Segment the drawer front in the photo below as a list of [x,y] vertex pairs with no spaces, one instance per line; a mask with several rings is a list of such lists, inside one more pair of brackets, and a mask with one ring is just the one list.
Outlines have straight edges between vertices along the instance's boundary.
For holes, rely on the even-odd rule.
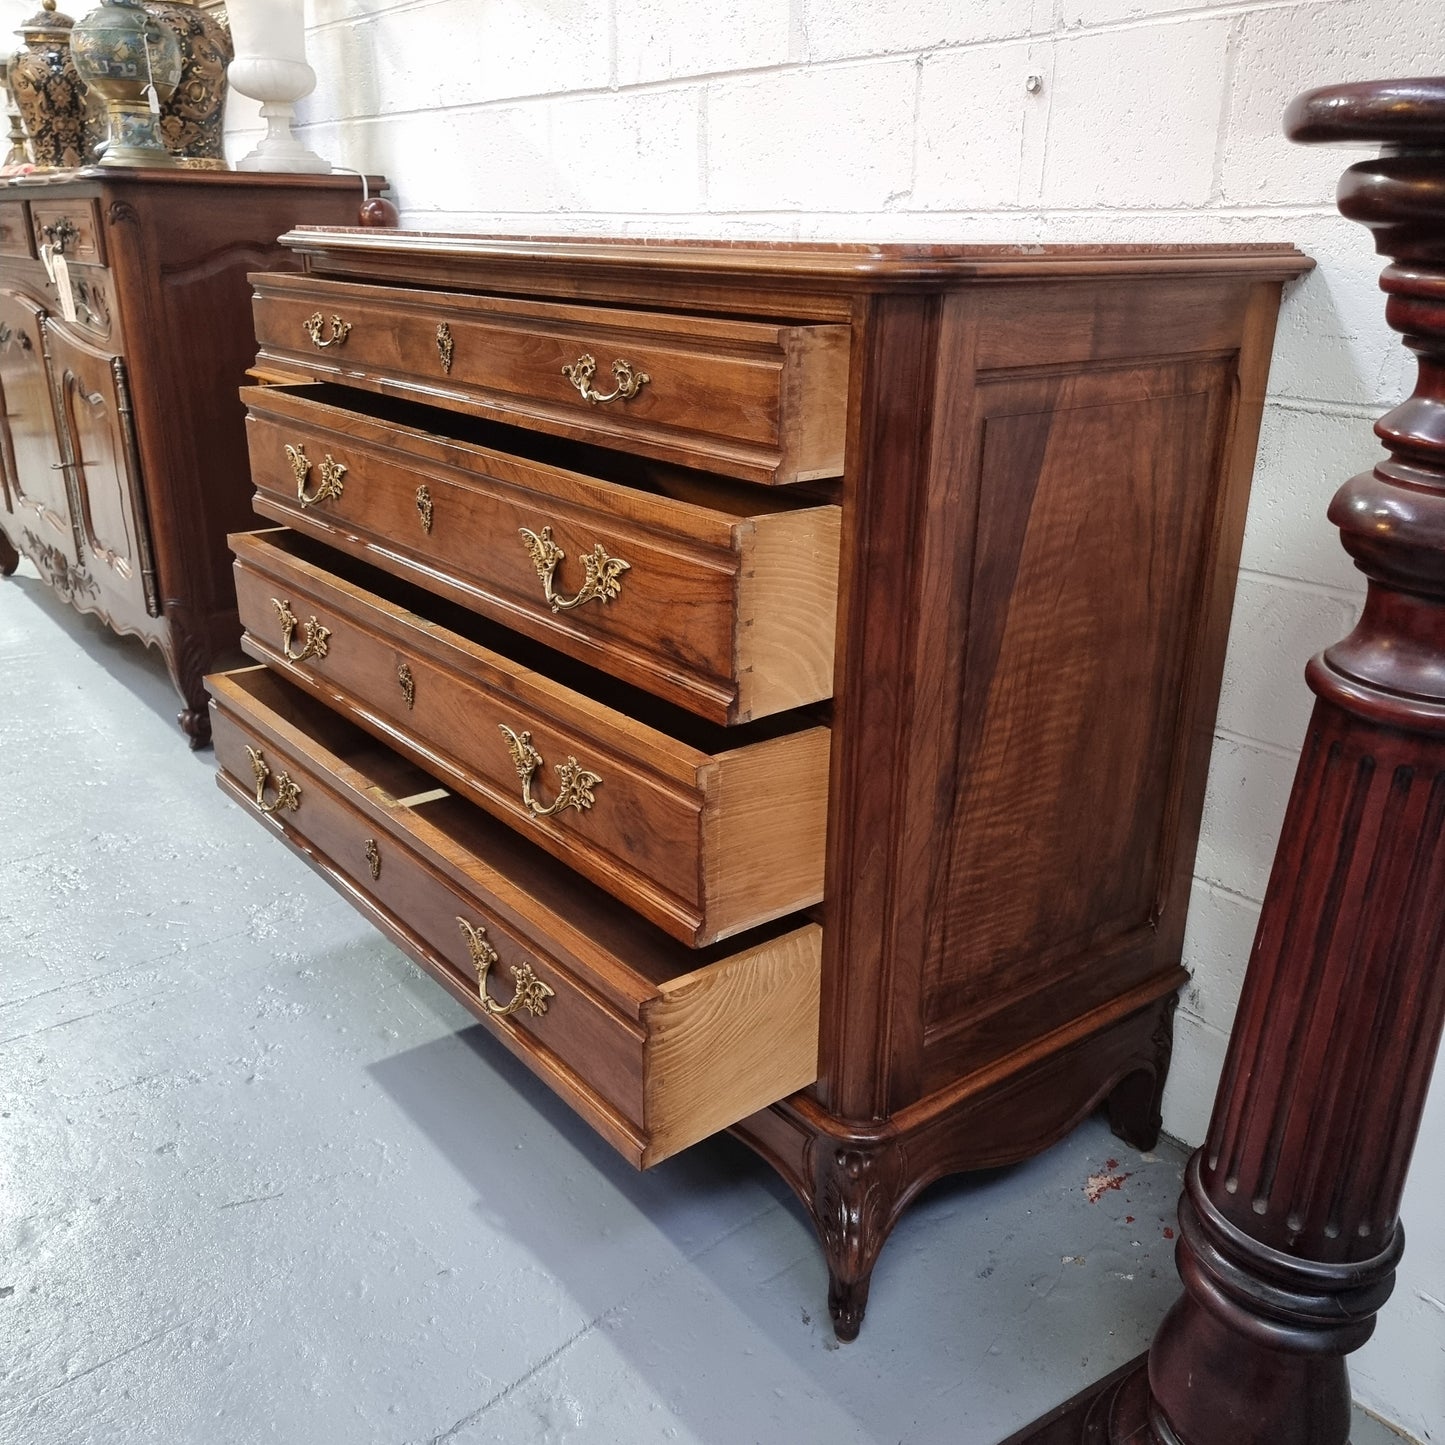
[[745,743],[721,728],[699,728],[712,752],[636,720],[325,570],[325,553],[285,534],[235,536],[237,591],[247,650],[368,730],[689,945],[706,944],[816,903],[822,897],[829,733],[819,726]]
[[57,254],[64,255],[70,265],[98,265],[104,263],[102,232],[94,200],[73,198],[65,201],[31,201],[31,217],[34,243],[38,254],[42,246],[49,246]]
[[[831,694],[841,509],[833,505],[767,509],[748,515],[654,494],[355,413],[296,394],[248,390],[248,433],[259,512],[322,539],[714,721],[737,723],[820,700]],[[714,488],[735,509],[738,489]]]
[[[222,787],[281,836],[502,1037],[509,1047],[635,1163],[646,1166],[815,1080],[818,984],[821,931],[812,924],[697,967],[686,949],[669,961],[665,939],[634,938],[646,971],[633,971],[626,950],[609,949],[646,927],[609,914],[610,904],[576,881],[549,876],[547,860],[517,860],[518,879],[475,851],[480,834],[461,821],[427,821],[427,810],[457,813],[457,800],[402,802],[370,780],[365,764],[368,752],[259,668],[210,679],[216,751]],[[305,726],[317,722],[331,728],[330,748],[312,738]]]
[[19,200],[0,201],[0,255],[14,257],[33,258],[36,254],[29,221],[27,203]]
[[254,276],[256,328],[262,362],[301,364],[311,373],[533,428],[769,485],[836,476],[842,473],[847,392],[848,328],[834,325],[771,324],[369,286],[283,274]]

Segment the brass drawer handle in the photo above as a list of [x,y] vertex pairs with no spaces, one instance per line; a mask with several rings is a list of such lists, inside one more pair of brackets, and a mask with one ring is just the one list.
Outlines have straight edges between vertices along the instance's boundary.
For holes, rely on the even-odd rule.
[[49,246],[52,255],[59,256],[65,254],[70,243],[79,239],[80,232],[68,217],[61,217],[57,222],[44,224],[39,228]]
[[621,587],[621,573],[630,569],[631,564],[619,558],[610,557],[600,544],[594,544],[593,552],[583,557],[584,581],[576,595],[569,599],[560,596],[553,590],[554,571],[567,554],[553,540],[551,526],[543,526],[540,536],[525,527],[519,530],[543,585],[544,597],[553,613],[574,608],[594,599],[605,603],[619,595]]
[[250,760],[255,781],[255,804],[260,811],[267,814],[288,809],[295,812],[299,807],[301,798],[301,788],[283,771],[275,778],[276,798],[269,804],[264,801],[264,792],[272,773],[261,750],[247,745],[246,750]]
[[429,488],[425,485],[421,485],[416,489],[415,498],[416,505],[423,529],[428,534],[432,532],[433,518],[433,501]]
[[647,373],[634,369],[630,363],[620,358],[614,362],[611,369],[616,382],[614,390],[606,395],[597,391],[590,385],[598,364],[592,354],[582,354],[575,363],[562,366],[562,373],[585,400],[592,404],[604,404],[619,400],[629,400],[637,395],[643,385],[652,380]]
[[559,776],[559,790],[553,803],[543,808],[532,796],[531,787],[534,774],[544,766],[544,760],[532,745],[530,730],[517,733],[505,725],[499,725],[522,784],[522,801],[534,818],[548,817],[572,807],[583,813],[596,803],[592,789],[602,782],[600,776],[581,767],[575,757],[569,756],[565,763],[553,765]]
[[282,655],[289,661],[300,662],[309,658],[324,659],[328,654],[330,630],[320,624],[313,614],[304,625],[302,647],[293,653],[290,646],[299,621],[290,608],[289,600],[272,598],[271,602],[277,612],[282,630]]
[[286,444],[285,453],[297,483],[297,498],[303,509],[327,500],[339,499],[343,493],[343,478],[348,469],[347,465],[336,462],[328,452],[318,467],[319,479],[316,490],[311,495],[307,495],[306,486],[312,465],[304,452],[304,444]]
[[376,838],[367,838],[365,845],[365,857],[373,881],[379,880],[381,869],[381,856]]
[[325,319],[319,310],[303,322],[303,328],[314,346],[323,349],[333,346],[339,347],[344,344],[351,329],[351,323],[345,321],[338,315],[333,315],[330,319],[330,335],[326,340],[322,340],[322,333],[325,323]]
[[448,323],[443,322],[437,326],[435,337],[438,355],[445,373],[449,375],[452,368],[454,349],[454,340]]
[[556,991],[537,978],[529,962],[513,966],[511,970],[516,983],[513,998],[505,1005],[498,1004],[488,995],[486,985],[490,969],[498,960],[498,955],[488,940],[484,926],[474,926],[460,916],[456,918],[466,942],[471,959],[476,967],[478,997],[487,1014],[493,1017],[504,1018],[522,1009],[538,1017],[548,1012],[548,999],[555,996]]
[[408,710],[413,710],[415,699],[415,682],[413,673],[406,661],[402,661],[397,667],[397,680],[404,701]]

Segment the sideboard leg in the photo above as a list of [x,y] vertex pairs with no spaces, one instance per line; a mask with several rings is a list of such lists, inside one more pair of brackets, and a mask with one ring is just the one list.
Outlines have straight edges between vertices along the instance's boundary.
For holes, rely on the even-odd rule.
[[900,1152],[896,1143],[872,1143],[856,1145],[819,1138],[814,1149],[812,1208],[829,1271],[829,1309],[838,1339],[852,1342],[859,1333],[867,1304],[872,1271],[899,1211]]
[[20,557],[18,552],[4,532],[0,529],[0,576],[12,576],[18,567]]
[[211,724],[204,678],[211,659],[204,633],[194,628],[187,610],[169,605],[165,613],[170,627],[170,646],[166,653],[167,666],[174,685],[187,707],[176,718],[193,751],[206,747],[211,743]]
[[1116,1086],[1107,1100],[1109,1121],[1112,1132],[1125,1143],[1144,1152],[1152,1151],[1157,1145],[1162,1128],[1162,1100],[1173,1049],[1173,1021],[1178,1002],[1178,994],[1171,994],[1161,1002],[1155,1028],[1150,1041],[1153,1055],[1151,1065],[1131,1073]]

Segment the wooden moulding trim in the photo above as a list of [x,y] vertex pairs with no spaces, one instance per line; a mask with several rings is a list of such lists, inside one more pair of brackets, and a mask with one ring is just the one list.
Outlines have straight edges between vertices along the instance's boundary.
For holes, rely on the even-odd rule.
[[636,1167],[643,1168],[645,1139],[634,1125],[596,1093],[549,1050],[505,1021],[486,1016],[473,992],[447,962],[434,953],[423,940],[382,907],[327,856],[273,815],[259,815],[247,790],[223,772],[217,772],[216,781],[220,789],[240,805],[249,816],[275,834],[339,892],[363,916],[445,988],[473,1014],[487,1023],[491,1032]]
[[647,1141],[642,1163],[645,1168],[814,1082],[817,1078],[822,929],[810,924],[792,934],[660,986],[658,997],[644,1005],[643,1018],[649,1034],[644,1080]]
[[1291,245],[1224,245],[1048,246],[1032,244],[951,246],[729,242],[694,240],[628,240],[609,243],[592,238],[482,236],[355,228],[298,227],[282,236],[279,242],[307,256],[313,270],[324,271],[327,253],[390,254],[397,257],[468,259],[505,267],[564,261],[577,273],[631,273],[639,269],[709,278],[765,275],[771,280],[863,285],[876,289],[947,283],[973,279],[1019,279],[1051,276],[1246,273],[1285,281],[1311,269],[1315,263]]
[[807,1096],[792,1101],[805,1116],[828,1120],[833,1128],[846,1127],[850,1136],[866,1141],[882,1141],[927,1126],[932,1120],[956,1108],[974,1096],[985,1094],[1014,1076],[1168,996],[1189,980],[1189,973],[1181,967],[1175,967],[1096,1008],[973,1073],[966,1074],[948,1087],[894,1111],[886,1121],[845,1119],[832,1113]]

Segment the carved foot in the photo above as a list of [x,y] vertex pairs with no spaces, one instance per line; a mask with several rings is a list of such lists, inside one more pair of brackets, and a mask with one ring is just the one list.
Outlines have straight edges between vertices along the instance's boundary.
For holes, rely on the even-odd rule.
[[873,1266],[898,1214],[900,1180],[903,1174],[901,1147],[895,1143],[850,1147],[846,1144],[819,1139],[814,1151],[813,1211],[829,1269],[829,1308],[837,1339],[850,1343],[859,1333],[866,1308]]
[[1111,1130],[1122,1141],[1142,1151],[1150,1151],[1157,1145],[1162,1127],[1162,1097],[1173,1048],[1173,1019],[1178,997],[1171,995],[1158,1003],[1159,1015],[1150,1043],[1152,1066],[1138,1070],[1124,1078],[1110,1094],[1107,1102]]
[[0,531],[0,576],[8,577],[14,574],[19,564],[20,555],[3,531]]
[[871,1270],[859,1279],[851,1281],[841,1280],[830,1266],[828,1305],[836,1337],[840,1342],[853,1342],[859,1334],[866,1308],[871,1280]]
[[201,619],[179,604],[168,602],[164,611],[170,630],[169,646],[166,655],[168,668],[173,682],[186,708],[178,716],[178,721],[193,751],[206,747],[211,742],[211,724],[204,678],[215,650]]
[[192,751],[203,749],[211,744],[211,722],[208,708],[200,707],[186,710],[178,714],[179,725],[187,737]]

